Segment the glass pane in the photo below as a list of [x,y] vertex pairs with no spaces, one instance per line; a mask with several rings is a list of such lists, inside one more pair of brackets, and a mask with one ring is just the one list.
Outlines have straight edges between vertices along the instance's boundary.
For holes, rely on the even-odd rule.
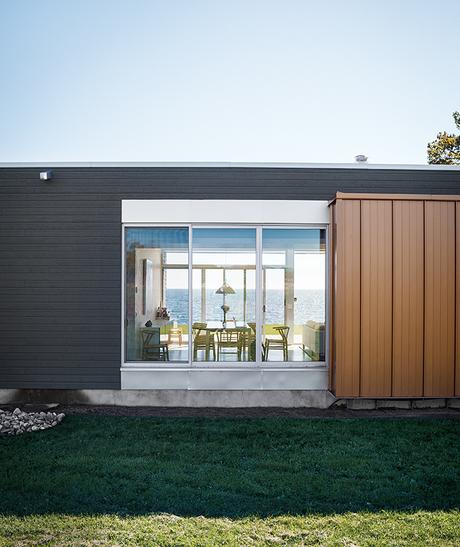
[[188,276],[188,228],[127,228],[125,237],[126,259],[126,358],[127,362],[138,361],[171,361],[188,362],[188,325],[189,303]]
[[193,248],[193,361],[255,361],[255,289],[256,235],[255,229],[233,228],[198,228],[193,230],[192,244]]
[[262,336],[264,360],[277,362],[325,361],[325,331],[326,235],[325,229],[264,229],[262,241],[263,251],[263,331]]
[[187,252],[166,252],[165,255],[165,263],[169,265],[177,265],[175,264],[187,265],[188,263],[188,249]]

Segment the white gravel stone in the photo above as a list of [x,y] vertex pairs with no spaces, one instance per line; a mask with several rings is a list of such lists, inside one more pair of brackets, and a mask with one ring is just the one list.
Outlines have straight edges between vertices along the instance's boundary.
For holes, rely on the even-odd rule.
[[24,412],[17,408],[12,411],[8,411],[0,410],[0,435],[19,435],[28,432],[32,432],[44,430],[57,425],[62,422],[65,416],[63,413],[46,412]]

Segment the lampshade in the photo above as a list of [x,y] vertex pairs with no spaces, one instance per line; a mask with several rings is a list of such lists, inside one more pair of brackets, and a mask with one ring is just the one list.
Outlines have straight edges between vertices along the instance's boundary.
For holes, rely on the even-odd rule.
[[217,289],[215,294],[235,294],[235,292],[233,288],[225,282],[224,282],[222,286],[218,289]]

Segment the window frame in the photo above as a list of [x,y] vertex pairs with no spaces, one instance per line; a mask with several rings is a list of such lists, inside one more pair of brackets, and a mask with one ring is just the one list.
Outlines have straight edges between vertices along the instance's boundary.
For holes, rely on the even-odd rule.
[[[182,223],[146,222],[126,222],[121,225],[122,252],[121,277],[121,370],[137,369],[142,370],[157,370],[161,367],[163,371],[178,369],[186,370],[201,369],[225,370],[304,369],[329,369],[330,309],[330,273],[329,269],[330,231],[328,223],[275,223],[265,224],[233,223],[199,222]],[[256,336],[256,361],[201,362],[193,361],[191,327],[193,320],[193,228],[222,228],[232,229],[243,228],[256,230],[256,296],[255,300],[257,329]],[[169,228],[188,228],[188,316],[189,322],[188,351],[188,362],[168,362],[165,366],[164,362],[126,361],[126,328],[127,324],[126,311],[126,230],[130,228]],[[325,310],[325,361],[262,361],[262,351],[261,347],[263,318],[262,302],[263,280],[263,266],[262,262],[263,248],[262,234],[264,229],[284,229],[289,230],[298,229],[325,230],[325,296],[324,300]]]

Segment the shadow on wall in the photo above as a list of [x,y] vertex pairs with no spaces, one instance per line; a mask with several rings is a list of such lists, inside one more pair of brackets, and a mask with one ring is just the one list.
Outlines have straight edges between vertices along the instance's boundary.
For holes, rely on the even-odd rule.
[[434,509],[458,508],[460,497],[460,420],[414,419],[353,419],[347,420],[321,419],[301,420],[277,418],[258,419],[148,418],[137,417],[71,416],[60,426],[51,430],[12,438],[0,438],[0,464],[2,471],[2,494],[0,498],[0,513],[7,515],[50,514],[100,514],[141,515],[162,512],[178,515],[238,518],[248,516],[327,514],[363,511]]

